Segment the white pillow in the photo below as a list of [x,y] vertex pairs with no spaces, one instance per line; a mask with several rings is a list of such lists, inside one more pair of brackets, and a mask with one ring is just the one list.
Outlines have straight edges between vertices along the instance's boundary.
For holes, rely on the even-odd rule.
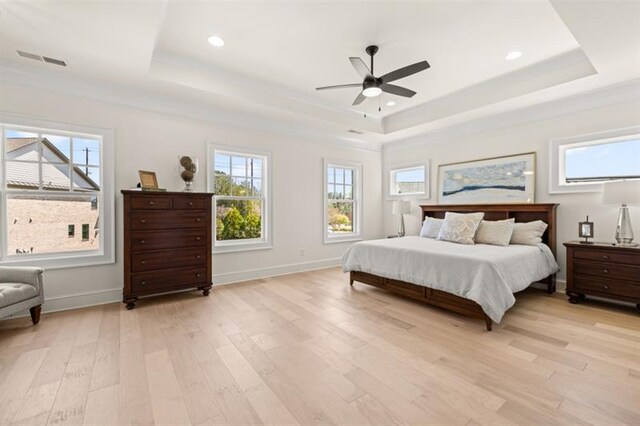
[[444,219],[433,218],[431,217],[426,217],[423,223],[422,228],[420,232],[420,237],[431,238],[437,238],[443,223]]
[[540,220],[524,223],[515,223],[512,236],[509,244],[528,245],[536,246],[542,242],[542,236],[547,228],[547,224]]
[[515,219],[511,218],[506,220],[492,221],[482,220],[479,225],[475,237],[475,243],[502,246],[508,246],[513,233]]
[[447,241],[470,245],[474,245],[474,237],[478,227],[484,216],[484,213],[476,213],[464,214],[449,212],[445,212],[445,218],[439,233],[437,239]]

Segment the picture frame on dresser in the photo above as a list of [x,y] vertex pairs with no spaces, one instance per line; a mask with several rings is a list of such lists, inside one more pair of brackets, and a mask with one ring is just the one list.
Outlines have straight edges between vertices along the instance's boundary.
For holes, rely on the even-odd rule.
[[176,291],[197,289],[202,291],[204,296],[208,296],[212,287],[212,194],[193,192],[141,192],[133,190],[122,190],[124,215],[123,214],[124,272],[123,301],[128,309],[133,309],[138,298]]
[[635,304],[637,310],[640,311],[640,247],[629,247],[619,246],[612,243],[595,242],[588,245],[582,244],[578,241],[565,242],[567,265],[567,285],[566,294],[571,304],[576,304],[590,296],[616,300]]

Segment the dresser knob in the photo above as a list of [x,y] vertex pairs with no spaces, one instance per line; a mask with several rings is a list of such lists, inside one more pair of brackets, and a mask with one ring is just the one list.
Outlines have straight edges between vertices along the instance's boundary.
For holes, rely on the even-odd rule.
[[607,269],[603,269],[603,273],[606,273],[604,274],[609,273],[609,270]]
[[140,239],[140,244],[145,244],[146,242],[146,240],[142,239],[141,241]]
[[152,201],[150,201],[147,203],[151,206],[155,205],[156,204]]
[[147,282],[145,281],[141,281],[140,284],[141,285],[143,286],[147,284]]
[[146,263],[145,259],[144,261],[143,259],[141,262],[142,265],[145,265]]
[[196,273],[196,277],[200,278],[202,275],[201,273]]
[[602,258],[604,260],[608,260],[609,258],[609,256],[605,255],[603,255]]
[[608,285],[604,285],[603,288],[605,289],[609,289],[609,286]]
[[197,255],[196,258],[197,259],[202,259],[202,256],[201,255]]
[[141,219],[140,222],[142,223],[146,223],[146,219]]
[[193,206],[193,202],[191,200],[188,204],[189,206]]
[[201,218],[196,218],[196,222],[200,222],[201,220]]
[[201,239],[201,237],[196,237],[195,239],[196,241],[200,241]]

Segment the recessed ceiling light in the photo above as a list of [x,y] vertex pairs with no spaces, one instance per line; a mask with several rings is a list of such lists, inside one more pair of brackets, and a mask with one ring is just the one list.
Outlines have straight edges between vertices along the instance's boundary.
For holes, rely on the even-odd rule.
[[505,59],[510,61],[513,60],[517,59],[522,56],[522,52],[520,51],[511,51],[513,52],[509,52],[505,57]]
[[396,104],[396,102],[394,101],[388,101],[387,103],[386,101],[386,106],[395,106]]
[[211,35],[208,39],[208,41],[212,46],[216,47],[220,47],[224,46],[225,43],[223,39],[219,36],[215,35]]

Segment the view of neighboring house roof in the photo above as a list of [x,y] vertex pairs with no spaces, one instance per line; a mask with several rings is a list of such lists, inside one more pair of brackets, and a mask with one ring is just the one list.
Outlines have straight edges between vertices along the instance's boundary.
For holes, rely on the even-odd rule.
[[[83,192],[97,191],[101,187],[78,166],[73,166],[73,176],[69,176],[69,169],[70,159],[47,139],[42,138],[42,189],[65,191],[69,189],[69,183],[71,178],[74,191]],[[6,138],[6,183],[9,188],[22,189],[38,189],[40,184],[38,180],[39,172],[39,165],[38,138]]]

